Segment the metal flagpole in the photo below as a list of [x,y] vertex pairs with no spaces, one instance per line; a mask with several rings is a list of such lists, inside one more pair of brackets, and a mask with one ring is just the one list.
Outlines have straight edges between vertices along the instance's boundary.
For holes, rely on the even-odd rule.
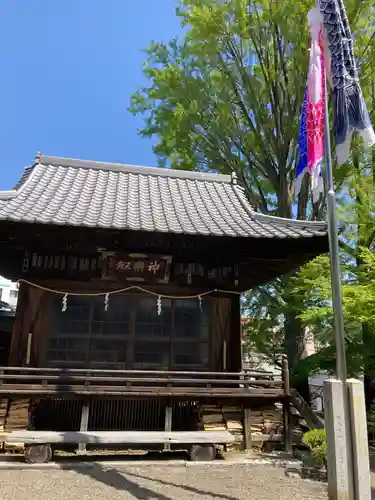
[[[350,406],[347,384],[347,367],[345,347],[345,336],[343,310],[339,242],[337,227],[335,192],[334,190],[330,135],[327,75],[325,75],[325,120],[324,153],[326,165],[327,199],[327,214],[332,297],[332,302],[334,321],[336,357],[336,375],[337,381],[325,382],[324,390],[326,439],[327,439],[328,485],[329,497],[335,500],[342,498],[354,500],[353,439],[351,429]],[[340,386],[331,385],[335,382]]]
[[[324,154],[326,166],[327,209],[329,248],[331,276],[332,304],[334,319],[335,340],[336,354],[336,371],[337,379],[344,382],[347,378],[347,368],[345,344],[345,335],[343,311],[342,297],[341,274],[339,246],[339,241],[337,229],[336,204],[333,178],[330,133],[327,75],[327,68],[325,67],[325,76],[324,80],[325,88],[325,117]],[[316,6],[320,12],[320,0],[316,0]]]
[[[327,448],[328,482],[328,496],[333,500],[345,499],[350,500],[368,500],[371,494],[368,443],[365,403],[363,384],[356,380],[347,380],[347,369],[342,294],[339,243],[337,227],[335,193],[334,189],[330,137],[327,74],[326,70],[324,79],[325,91],[324,101],[325,113],[324,155],[326,164],[327,213],[333,313],[334,319],[334,334],[336,353],[336,374],[337,380],[326,380],[324,384],[325,420]],[[343,6],[341,0],[337,0],[337,6]],[[317,0],[317,6],[320,12],[320,1]]]
[[335,340],[336,354],[336,371],[337,377],[340,381],[345,382],[347,378],[347,368],[345,346],[345,334],[342,302],[341,275],[339,247],[339,241],[337,229],[336,206],[333,176],[330,137],[327,76],[326,74],[325,80],[325,125],[324,152],[326,167],[327,197],[327,215],[329,243],[329,248],[331,275],[332,303],[334,319]]

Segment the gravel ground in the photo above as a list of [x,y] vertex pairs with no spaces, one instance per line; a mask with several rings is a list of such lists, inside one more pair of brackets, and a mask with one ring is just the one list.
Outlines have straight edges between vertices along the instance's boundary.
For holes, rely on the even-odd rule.
[[285,477],[284,470],[265,466],[234,465],[226,467],[213,465],[188,467],[180,466],[122,466],[110,467],[95,464],[92,468],[69,470],[0,470],[0,500],[86,500],[90,499],[111,500],[197,500],[289,500],[326,499],[326,488],[324,484]]

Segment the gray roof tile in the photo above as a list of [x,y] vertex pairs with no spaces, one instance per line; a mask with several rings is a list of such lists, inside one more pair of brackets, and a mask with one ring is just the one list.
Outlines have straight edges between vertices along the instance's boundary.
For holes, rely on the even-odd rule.
[[326,223],[296,221],[267,216],[254,212],[249,204],[241,187],[229,176],[215,174],[142,167],[51,157],[39,156],[35,166],[27,169],[14,190],[0,192],[0,220],[58,225],[82,226],[141,231],[165,232],[181,234],[263,238],[289,238],[325,236],[327,232]]

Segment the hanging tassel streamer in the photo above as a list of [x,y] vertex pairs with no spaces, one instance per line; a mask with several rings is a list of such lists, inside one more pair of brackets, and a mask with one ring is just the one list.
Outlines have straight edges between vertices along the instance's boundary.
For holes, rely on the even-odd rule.
[[63,296],[62,303],[62,312],[66,312],[67,308],[68,295],[67,293]]
[[202,313],[203,310],[202,297],[200,296],[198,297],[199,303],[199,308]]
[[105,296],[104,303],[104,308],[105,312],[107,312],[109,307],[109,294],[108,292]]
[[159,294],[157,301],[157,313],[160,317],[162,310],[162,306],[161,297]]

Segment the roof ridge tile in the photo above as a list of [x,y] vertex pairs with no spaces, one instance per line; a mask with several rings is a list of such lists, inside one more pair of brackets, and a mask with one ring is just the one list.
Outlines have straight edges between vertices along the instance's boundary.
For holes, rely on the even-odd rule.
[[102,162],[91,160],[87,160],[59,157],[39,155],[34,165],[39,165],[59,167],[67,167],[83,169],[91,169],[108,171],[133,173],[139,175],[150,175],[164,177],[179,178],[204,181],[233,183],[231,176],[217,173],[193,171],[188,170],[145,166],[108,162]]

